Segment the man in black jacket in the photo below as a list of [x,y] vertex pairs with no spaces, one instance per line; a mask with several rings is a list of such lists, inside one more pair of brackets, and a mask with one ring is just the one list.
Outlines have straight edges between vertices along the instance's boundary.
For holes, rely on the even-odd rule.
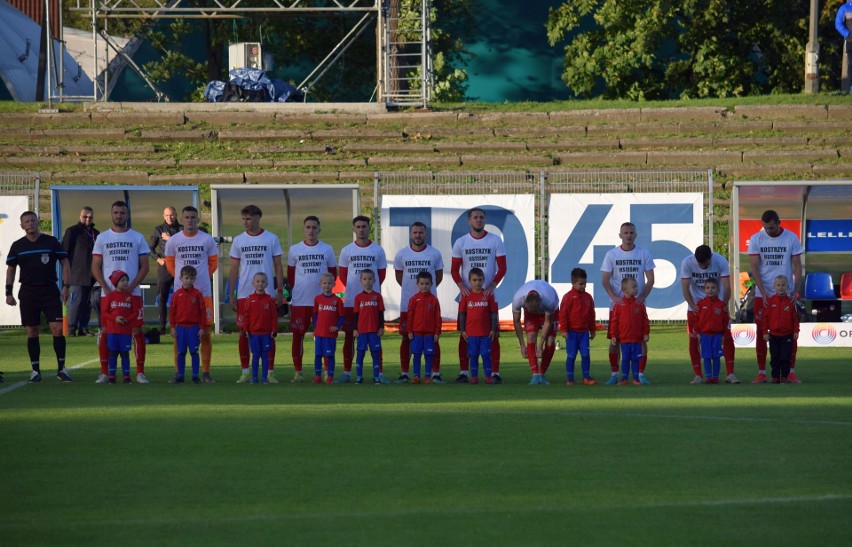
[[88,327],[91,313],[90,294],[94,283],[94,279],[91,274],[92,252],[95,240],[99,233],[94,227],[92,207],[84,206],[80,213],[80,221],[66,230],[62,240],[62,247],[68,255],[70,266],[70,294],[68,304],[68,323],[69,337],[89,335]]
[[164,223],[155,227],[149,241],[149,247],[151,251],[151,257],[156,259],[158,266],[158,299],[159,323],[161,335],[167,333],[166,324],[168,317],[167,303],[174,279],[168,271],[165,259],[165,246],[171,236],[181,231],[183,227],[177,221],[177,215],[175,207],[166,207],[163,212]]

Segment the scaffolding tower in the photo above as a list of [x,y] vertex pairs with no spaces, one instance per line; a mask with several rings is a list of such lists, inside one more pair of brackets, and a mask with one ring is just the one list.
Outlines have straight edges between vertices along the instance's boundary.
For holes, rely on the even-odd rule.
[[[376,34],[376,100],[391,108],[401,106],[419,106],[425,108],[431,99],[433,74],[430,34],[430,0],[254,0],[249,3],[244,0],[210,0],[203,2],[192,0],[72,0],[76,2],[72,10],[91,14],[94,42],[99,34],[119,57],[123,57],[130,68],[139,74],[160,100],[169,100],[145,74],[143,69],[135,64],[108,38],[107,25],[109,20],[130,19],[237,19],[260,15],[306,15],[331,16],[343,14],[361,14],[349,31],[302,81],[298,87],[306,95],[328,71],[363,32],[372,27]],[[94,75],[94,101],[109,101],[107,69],[102,78]]]

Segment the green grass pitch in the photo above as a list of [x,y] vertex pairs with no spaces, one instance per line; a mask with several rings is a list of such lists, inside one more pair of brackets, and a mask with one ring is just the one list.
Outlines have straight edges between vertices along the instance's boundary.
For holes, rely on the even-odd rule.
[[[76,365],[73,384],[57,383],[50,337],[42,336],[43,383],[8,389],[29,377],[24,335],[0,333],[0,370],[6,371],[6,383],[0,386],[0,545],[620,545],[849,545],[852,508],[852,372],[849,350],[801,348],[797,368],[802,385],[750,385],[756,369],[753,349],[738,351],[737,370],[743,385],[692,385],[683,326],[663,326],[652,329],[647,374],[653,386],[563,386],[565,351],[558,351],[548,376],[552,386],[528,386],[529,371],[510,332],[503,336],[503,385],[291,385],[290,338],[278,338],[279,385],[239,385],[235,335],[214,338],[213,385],[171,385],[171,345],[148,346],[148,385],[94,385],[98,369],[93,339],[69,339],[68,365]],[[443,336],[444,376],[451,381],[457,372],[456,333]],[[604,336],[592,342],[592,371],[599,381],[608,377]],[[398,375],[398,336],[384,338],[387,376]]]

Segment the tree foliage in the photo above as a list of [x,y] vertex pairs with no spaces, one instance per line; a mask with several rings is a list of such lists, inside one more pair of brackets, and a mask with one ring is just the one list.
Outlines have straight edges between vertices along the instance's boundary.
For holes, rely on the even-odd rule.
[[759,2],[735,0],[571,0],[551,9],[546,24],[548,41],[552,45],[566,43],[562,80],[574,94],[581,97],[627,98],[636,100],[693,97],[723,97],[761,94],[771,92],[786,93],[800,91],[803,85],[804,53],[808,32],[808,3],[800,0],[764,0]]

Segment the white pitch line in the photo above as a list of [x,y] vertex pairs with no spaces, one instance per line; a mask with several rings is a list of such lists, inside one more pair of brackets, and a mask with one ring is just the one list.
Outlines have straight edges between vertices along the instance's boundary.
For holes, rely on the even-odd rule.
[[[15,390],[26,385],[30,383],[29,381],[21,381],[0,390],[0,396]],[[92,360],[81,363],[74,365],[64,367],[68,370],[75,370],[96,362],[99,362],[99,359],[92,359]],[[42,381],[45,381],[44,376]]]
[[[428,515],[437,517],[457,514],[454,509],[421,507],[410,509],[382,509],[380,513],[367,511],[320,511],[313,513],[263,513],[232,515],[218,515],[214,518],[218,522],[231,522],[302,521],[314,519],[327,519],[338,520],[355,518],[364,519],[378,516],[385,517],[401,517]],[[776,505],[844,501],[852,500],[852,495],[827,493],[823,495],[755,498],[740,498],[709,500],[683,500],[641,504],[642,509],[689,508],[759,505]],[[209,521],[215,517],[188,516],[155,518],[87,521],[77,521],[71,526],[117,526],[138,525],[201,524]],[[566,505],[555,507],[551,505],[536,507],[514,507],[506,514],[538,514],[547,513],[556,514],[575,511],[609,511],[623,509],[636,509],[636,504],[605,504],[593,505],[583,504],[578,506]],[[464,509],[466,514],[482,514],[492,515],[500,512],[490,508],[469,507]]]

